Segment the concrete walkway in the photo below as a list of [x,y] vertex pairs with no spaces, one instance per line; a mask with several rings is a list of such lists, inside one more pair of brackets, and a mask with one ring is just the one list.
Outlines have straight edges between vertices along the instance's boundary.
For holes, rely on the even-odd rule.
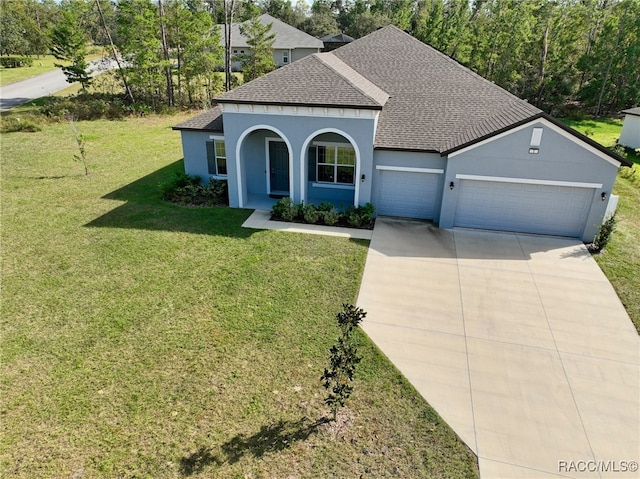
[[370,240],[373,234],[372,230],[319,225],[294,223],[278,221],[273,221],[270,219],[271,215],[270,211],[256,209],[243,224],[242,226],[246,228],[257,229],[265,229],[301,233],[330,236],[345,237],[356,239],[363,239]]
[[370,337],[478,456],[481,478],[640,477],[636,468],[640,455],[640,340],[627,314],[612,287],[582,243],[571,239],[465,230],[441,230],[427,223],[377,218],[357,304],[369,313],[362,327]]

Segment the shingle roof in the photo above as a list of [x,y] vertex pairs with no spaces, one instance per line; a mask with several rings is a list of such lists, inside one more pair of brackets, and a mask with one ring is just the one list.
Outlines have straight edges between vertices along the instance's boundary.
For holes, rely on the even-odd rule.
[[354,41],[354,38],[343,33],[337,33],[335,34],[330,34],[323,37],[320,39],[325,43],[348,43]]
[[393,26],[387,26],[332,52],[332,53],[391,95],[380,116],[375,144],[379,148],[424,150],[442,152],[472,141],[503,127],[539,113],[538,109],[483,78],[440,52]]
[[[302,48],[321,49],[325,46],[322,41],[284,22],[267,14],[263,14],[259,18],[262,24],[272,24],[272,32],[276,35],[273,48],[278,49],[291,49]],[[248,47],[246,40],[240,33],[240,23],[233,23],[231,29],[231,47]]]
[[389,96],[374,84],[330,53],[310,55],[223,94],[216,99],[222,103],[239,103],[344,107],[372,109],[381,109]]
[[[375,141],[375,148],[406,150],[431,151],[446,154],[483,139],[538,118],[544,117],[628,166],[630,163],[593,141],[546,115],[542,111],[490,82],[433,48],[417,40],[393,26],[388,26],[329,53],[313,54],[223,94],[216,99],[221,103],[232,103],[348,107],[381,110]],[[176,130],[200,130],[222,132],[222,109],[216,105],[213,109],[175,126]]]
[[202,130],[214,132],[223,132],[222,111],[220,105],[215,105],[214,107],[198,115],[172,127],[175,130]]
[[621,113],[627,114],[635,116],[640,116],[640,107],[634,107],[636,108],[627,109],[622,111]]

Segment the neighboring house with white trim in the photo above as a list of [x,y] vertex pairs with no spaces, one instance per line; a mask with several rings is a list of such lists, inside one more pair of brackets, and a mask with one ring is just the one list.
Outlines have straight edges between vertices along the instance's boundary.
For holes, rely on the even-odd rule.
[[443,227],[466,227],[578,237],[587,242],[592,241],[607,211],[618,167],[630,165],[626,160],[485,79],[440,52],[390,25],[331,52],[314,54],[219,96],[216,107],[173,128],[181,131],[186,172],[205,178],[227,178],[231,207],[268,208],[280,197],[291,196],[296,202],[315,203],[330,201],[338,206],[374,204],[377,214],[431,220]]
[[[260,22],[265,25],[272,24],[271,33],[275,34],[275,38],[273,48],[273,55],[274,61],[277,67],[284,66],[312,54],[320,52],[324,48],[324,43],[320,40],[268,14],[264,14],[259,17]],[[241,23],[234,23],[231,27],[231,43],[232,69],[236,71],[240,70],[242,65],[238,58],[240,55],[247,54],[250,50],[245,37],[241,34],[240,29]],[[221,29],[222,35],[224,30],[222,25]],[[224,37],[221,44],[224,45]]]
[[618,143],[629,148],[636,149],[640,149],[640,107],[637,107],[621,111],[625,114],[625,116],[621,133]]

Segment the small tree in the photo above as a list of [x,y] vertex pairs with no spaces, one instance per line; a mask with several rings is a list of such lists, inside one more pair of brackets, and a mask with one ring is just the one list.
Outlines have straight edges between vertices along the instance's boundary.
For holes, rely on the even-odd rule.
[[79,155],[75,154],[73,157],[75,161],[83,162],[82,163],[84,167],[85,177],[89,175],[88,165],[86,155],[85,144],[85,140],[84,136],[79,133],[76,127],[76,123],[75,119],[71,114],[67,114],[66,117],[69,122],[74,134],[75,139],[79,150]]
[[357,353],[357,349],[352,335],[366,315],[362,309],[349,304],[343,304],[343,311],[337,314],[336,319],[342,334],[330,349],[330,369],[326,369],[321,377],[324,387],[330,391],[325,400],[333,415],[333,420],[336,421],[338,409],[343,406],[352,393],[355,370],[357,365],[362,359]]
[[262,76],[277,68],[273,58],[273,45],[275,41],[275,34],[271,32],[272,24],[265,25],[260,22],[259,17],[255,17],[246,23],[240,26],[240,32],[244,36],[249,47],[249,53],[241,57],[243,68],[244,81],[247,82]]

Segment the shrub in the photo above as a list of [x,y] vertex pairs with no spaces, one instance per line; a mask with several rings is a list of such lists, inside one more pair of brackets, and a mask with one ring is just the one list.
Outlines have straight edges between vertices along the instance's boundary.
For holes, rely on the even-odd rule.
[[600,227],[599,231],[595,237],[593,243],[594,248],[598,251],[600,251],[605,248],[609,241],[612,233],[615,229],[615,225],[616,221],[615,214],[614,214],[609,217],[606,220]]
[[329,226],[332,226],[338,223],[340,216],[340,214],[336,208],[331,205],[331,210],[322,210],[322,218],[324,223]]
[[192,184],[196,185],[201,183],[201,178],[198,176],[194,176],[188,175],[183,172],[176,172],[175,176],[171,179],[164,183],[160,185],[160,188],[164,198],[167,199],[178,189],[184,188],[186,186]]
[[312,224],[316,223],[320,220],[321,216],[321,212],[318,211],[315,206],[311,204],[307,204],[302,208],[302,212],[305,222]]
[[218,205],[229,205],[228,184],[227,180],[217,180],[213,179],[215,180],[211,180],[208,186],[208,194],[210,197],[215,199]]
[[125,98],[119,95],[102,93],[82,93],[74,96],[64,97],[49,97],[45,98],[43,104],[40,108],[40,113],[49,118],[56,120],[63,120],[65,116],[70,115],[79,120],[108,119],[120,119],[132,115],[143,116],[149,111],[149,107],[129,104]]
[[375,209],[371,203],[359,207],[349,206],[341,213],[331,202],[322,202],[317,207],[313,205],[296,204],[291,198],[287,197],[280,200],[273,206],[271,214],[273,219],[292,222],[296,221],[314,224],[322,222],[326,225],[331,226],[337,225],[344,226],[349,226],[359,228],[365,227],[369,228],[372,226],[373,216]]
[[286,197],[281,199],[273,206],[272,211],[272,215],[275,219],[279,219],[285,221],[293,221],[297,218],[299,214],[300,208],[290,197]]
[[346,223],[351,226],[356,227],[361,227],[366,224],[368,225],[372,221],[375,208],[371,203],[368,203],[364,206],[349,206],[345,211],[343,216]]
[[29,119],[23,119],[16,117],[10,117],[8,118],[2,118],[1,128],[0,129],[3,133],[16,132],[36,132],[41,131],[42,128],[35,122]]
[[160,186],[161,191],[164,199],[171,202],[183,205],[192,206],[202,206],[207,207],[224,205],[228,205],[228,191],[227,182],[223,180],[212,180],[208,185],[202,184],[200,177],[188,175],[183,172],[177,172],[175,177]]
[[639,182],[638,171],[638,165],[634,165],[628,168],[626,167],[620,168],[618,175],[624,178],[635,184]]
[[33,65],[33,58],[25,56],[0,56],[0,66],[7,68],[30,67]]
[[335,210],[335,209],[334,205],[330,202],[322,202],[315,208],[319,211],[324,212]]

